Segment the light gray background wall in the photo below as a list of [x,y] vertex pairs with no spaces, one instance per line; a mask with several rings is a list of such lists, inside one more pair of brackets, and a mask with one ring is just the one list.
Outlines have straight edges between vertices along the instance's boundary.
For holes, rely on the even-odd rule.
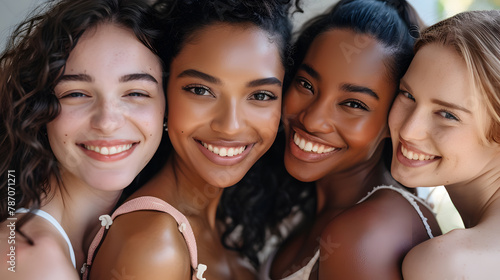
[[[43,0],[0,0],[0,49],[3,50],[5,48],[7,39],[17,24],[26,18],[29,13],[40,4],[45,2]],[[303,2],[304,14],[297,13],[294,17],[295,25],[299,26],[310,17],[322,12],[328,7],[333,4],[337,0],[304,0]],[[414,6],[427,24],[432,24],[438,20],[435,8],[435,0],[410,0],[409,2]]]

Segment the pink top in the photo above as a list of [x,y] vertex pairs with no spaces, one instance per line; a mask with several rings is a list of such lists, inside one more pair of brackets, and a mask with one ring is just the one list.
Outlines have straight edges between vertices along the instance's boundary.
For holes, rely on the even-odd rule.
[[117,216],[135,211],[146,210],[151,210],[164,212],[172,216],[176,221],[179,226],[179,230],[182,234],[186,242],[189,251],[192,269],[193,269],[192,278],[194,280],[205,280],[202,275],[207,268],[205,264],[198,264],[197,247],[195,237],[191,226],[187,218],[182,213],[166,202],[156,197],[148,196],[142,196],[123,203],[111,216],[107,215],[103,215],[99,217],[102,226],[90,245],[87,261],[83,266],[81,270],[82,276],[84,280],[88,279],[88,273],[93,260],[95,251],[101,243],[105,230],[107,230]]

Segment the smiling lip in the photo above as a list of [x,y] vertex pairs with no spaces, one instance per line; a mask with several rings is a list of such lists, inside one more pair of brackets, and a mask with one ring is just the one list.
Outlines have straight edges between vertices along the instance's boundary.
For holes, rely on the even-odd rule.
[[311,139],[312,137],[308,136],[308,134],[297,129],[291,129],[290,137],[289,142],[289,147],[291,154],[295,156],[297,159],[308,162],[314,162],[319,161],[331,155],[340,150],[340,148],[336,148],[332,146],[317,142]]
[[426,165],[436,161],[442,157],[428,154],[413,148],[410,148],[403,144],[404,143],[400,140],[396,153],[396,156],[399,162],[405,166],[412,167],[418,167]]
[[239,142],[224,141],[208,142],[203,141],[199,140],[195,140],[200,151],[212,162],[218,165],[228,166],[237,164],[240,162],[248,155],[254,144],[250,144]]
[[136,147],[139,142],[136,142],[128,140],[114,140],[110,141],[98,140],[92,141],[87,141],[77,144],[83,151],[87,155],[95,160],[107,162],[112,161],[117,161],[127,157],[134,151]]

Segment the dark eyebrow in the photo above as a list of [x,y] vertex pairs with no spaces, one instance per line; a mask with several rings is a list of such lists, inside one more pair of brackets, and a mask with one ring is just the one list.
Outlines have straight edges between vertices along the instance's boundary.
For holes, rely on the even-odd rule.
[[221,80],[208,74],[201,72],[197,70],[191,69],[189,69],[182,72],[177,76],[180,77],[192,77],[199,78],[211,83],[216,84],[222,84]]
[[454,109],[459,110],[460,110],[467,113],[471,114],[473,113],[469,110],[463,107],[456,104],[446,102],[441,100],[435,99],[431,99],[432,102],[439,105]]
[[158,84],[158,82],[152,75],[145,73],[135,73],[133,74],[128,74],[121,77],[120,76],[119,82],[125,82],[139,80],[143,80],[152,82]]
[[369,95],[379,100],[379,96],[372,90],[369,88],[362,86],[355,85],[351,84],[345,84],[341,85],[340,89],[347,92],[355,92],[364,93]]
[[306,64],[301,64],[299,68],[299,69],[303,70],[309,74],[309,75],[318,80],[322,79],[321,78],[318,72],[315,70],[310,66]]
[[71,81],[76,81],[89,82],[93,82],[93,78],[90,76],[86,74],[78,74],[76,75],[65,75],[61,76],[58,82]]
[[282,86],[282,83],[278,78],[272,77],[268,78],[266,78],[254,80],[249,82],[247,85],[247,87],[256,87],[266,85],[275,85]]

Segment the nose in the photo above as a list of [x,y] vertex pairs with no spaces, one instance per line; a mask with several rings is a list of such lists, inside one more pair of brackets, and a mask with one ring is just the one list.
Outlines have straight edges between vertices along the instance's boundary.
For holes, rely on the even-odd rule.
[[408,141],[417,140],[421,140],[427,137],[429,130],[427,124],[429,120],[426,116],[425,112],[415,107],[414,109],[407,108],[400,114],[396,115],[392,115],[391,118],[403,118],[399,120],[400,124],[400,137]]
[[238,101],[234,99],[232,99],[221,102],[220,101],[220,105],[214,108],[216,112],[211,122],[211,126],[212,130],[222,134],[230,135],[234,135],[238,133],[244,126],[245,112],[238,105]]
[[107,135],[111,134],[116,130],[124,125],[125,119],[125,108],[118,102],[113,100],[104,99],[97,101],[93,108],[92,112],[91,123],[92,128],[99,130],[102,134]]
[[307,107],[302,110],[299,114],[299,120],[309,132],[316,133],[330,133],[336,130],[333,121],[334,112],[333,107],[330,103],[323,100],[319,98],[317,98],[310,103],[306,105]]

